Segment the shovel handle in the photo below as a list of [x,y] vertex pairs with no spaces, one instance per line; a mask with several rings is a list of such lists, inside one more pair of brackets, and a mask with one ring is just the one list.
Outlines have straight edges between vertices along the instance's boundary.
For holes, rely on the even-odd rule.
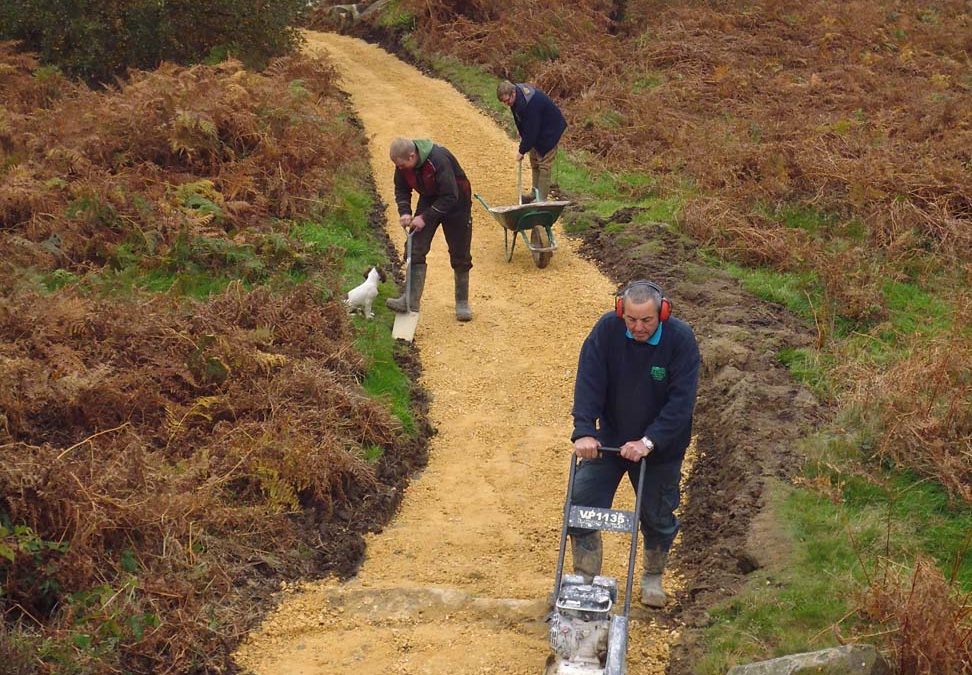
[[522,159],[517,162],[517,190],[518,204],[523,205],[522,184]]
[[410,300],[412,249],[412,238],[414,233],[413,229],[409,228],[406,239],[406,287],[405,292],[406,308],[407,312],[411,313],[410,304]]

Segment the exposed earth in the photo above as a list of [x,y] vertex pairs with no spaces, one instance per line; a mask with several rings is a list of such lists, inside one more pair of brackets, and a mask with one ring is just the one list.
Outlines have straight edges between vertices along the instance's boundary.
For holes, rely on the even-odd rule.
[[[420,384],[429,392],[428,419],[435,431],[429,442],[427,468],[410,480],[397,513],[382,531],[367,535],[362,547],[335,548],[335,570],[357,573],[284,589],[277,607],[236,653],[238,664],[256,673],[503,673],[540,673],[548,652],[544,600],[552,587],[569,457],[573,377],[580,345],[594,321],[612,305],[614,290],[632,279],[649,278],[664,286],[678,314],[695,328],[704,357],[696,416],[696,439],[685,466],[682,530],[674,548],[665,586],[674,597],[664,612],[635,609],[628,654],[630,674],[687,673],[698,656],[697,632],[707,621],[706,609],[738,588],[747,573],[770,562],[775,550],[771,520],[760,517],[768,484],[786,479],[800,459],[794,445],[821,416],[817,401],[793,381],[775,357],[782,347],[809,344],[815,336],[779,308],[756,301],[728,277],[703,265],[693,244],[663,224],[642,228],[643,240],[623,244],[599,226],[580,238],[565,237],[557,227],[559,247],[547,268],[538,269],[520,242],[510,263],[505,260],[502,227],[475,202],[471,302],[475,320],[462,325],[453,318],[452,281],[443,237],[436,235],[414,349],[421,364]],[[496,123],[445,82],[428,77],[379,48],[352,37],[309,32],[307,50],[326,52],[336,65],[369,141],[370,161],[382,201],[394,205],[387,147],[394,136],[434,139],[457,155],[474,188],[491,206],[516,203],[515,143]],[[606,536],[605,573],[624,577],[627,547],[624,536]],[[380,223],[399,250],[404,239],[392,205]],[[631,508],[629,491],[622,485],[618,507]],[[631,210],[621,210],[607,222],[631,219]]]

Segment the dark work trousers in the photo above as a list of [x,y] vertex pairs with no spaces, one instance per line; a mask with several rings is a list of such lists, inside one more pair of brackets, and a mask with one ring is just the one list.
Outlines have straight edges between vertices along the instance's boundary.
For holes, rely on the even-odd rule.
[[[440,223],[448,246],[451,268],[456,271],[467,271],[472,268],[471,249],[472,226],[471,213],[471,204],[466,204],[449,213]],[[427,255],[431,247],[432,240],[439,225],[431,227],[427,225],[413,235],[412,246],[413,265],[425,264]]]
[[[681,460],[672,462],[647,466],[645,472],[640,523],[645,548],[669,551],[679,528],[679,523],[674,513],[679,504],[680,492]],[[591,460],[582,460],[576,471],[573,487],[571,503],[575,505],[611,508],[622,477],[627,473],[633,489],[635,489],[640,471],[639,463],[629,462],[613,452]],[[582,536],[593,531],[579,528],[569,528],[569,534]]]

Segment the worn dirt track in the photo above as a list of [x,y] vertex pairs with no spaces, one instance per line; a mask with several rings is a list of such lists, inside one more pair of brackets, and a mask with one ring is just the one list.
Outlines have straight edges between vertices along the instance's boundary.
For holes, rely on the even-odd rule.
[[[614,286],[563,236],[548,268],[536,269],[527,251],[518,247],[511,263],[504,259],[502,227],[475,202],[472,286],[473,322],[460,325],[453,315],[453,287],[444,238],[438,233],[429,262],[429,275],[416,339],[423,366],[422,384],[431,394],[430,420],[438,432],[431,442],[428,467],[408,488],[399,513],[385,530],[368,538],[366,557],[358,575],[347,582],[327,581],[287,590],[278,608],[237,652],[239,665],[258,673],[539,673],[548,652],[543,599],[552,586],[567,469],[573,377],[579,346],[594,320],[611,305]],[[354,38],[310,32],[308,50],[323,50],[334,61],[368,138],[373,171],[383,201],[394,205],[387,147],[394,136],[430,138],[452,150],[469,175],[474,189],[492,205],[516,203],[515,142],[447,83],[431,79],[377,47]],[[641,613],[632,628],[628,670],[633,675],[663,672],[674,630],[655,625],[650,615]],[[622,575],[626,549],[624,537],[608,536],[605,572]],[[404,240],[392,205],[386,209],[388,232],[395,243]]]

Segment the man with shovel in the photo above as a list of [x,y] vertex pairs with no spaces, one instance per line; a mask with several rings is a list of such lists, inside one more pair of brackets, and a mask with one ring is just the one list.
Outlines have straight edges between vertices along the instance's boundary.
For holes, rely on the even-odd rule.
[[[472,266],[471,253],[472,222],[471,217],[471,185],[459,163],[449,150],[428,140],[416,140],[399,137],[392,141],[389,153],[395,168],[394,176],[395,196],[401,226],[411,233],[411,263],[407,271],[406,292],[399,297],[386,300],[386,305],[397,313],[418,312],[426,278],[426,259],[435,232],[441,224],[447,242],[455,283],[455,310],[457,320],[465,322],[472,318],[468,297],[469,291],[469,273]],[[414,216],[411,204],[413,190],[419,195]]]
[[[672,304],[653,282],[642,280],[631,283],[617,296],[614,310],[603,315],[588,335],[581,350],[575,383],[573,411],[573,452],[582,459],[573,482],[572,504],[610,509],[617,489],[625,473],[636,486],[641,462],[646,462],[640,520],[644,548],[641,602],[648,607],[663,608],[667,599],[661,583],[670,548],[680,527],[674,512],[680,501],[680,467],[690,441],[700,366],[700,354],[694,333],[688,324],[671,316]],[[574,572],[589,579],[601,573],[602,549],[600,531],[570,528]],[[600,446],[620,448],[620,453],[599,453]]]
[[[504,80],[497,85],[497,99],[510,107],[520,138],[517,157],[517,162],[521,162],[525,155],[529,155],[532,172],[532,186],[539,194],[540,201],[547,200],[551,179],[551,172],[560,139],[567,125],[563,115],[559,108],[544,92],[529,84],[514,83]],[[532,201],[533,193],[525,201]]]

